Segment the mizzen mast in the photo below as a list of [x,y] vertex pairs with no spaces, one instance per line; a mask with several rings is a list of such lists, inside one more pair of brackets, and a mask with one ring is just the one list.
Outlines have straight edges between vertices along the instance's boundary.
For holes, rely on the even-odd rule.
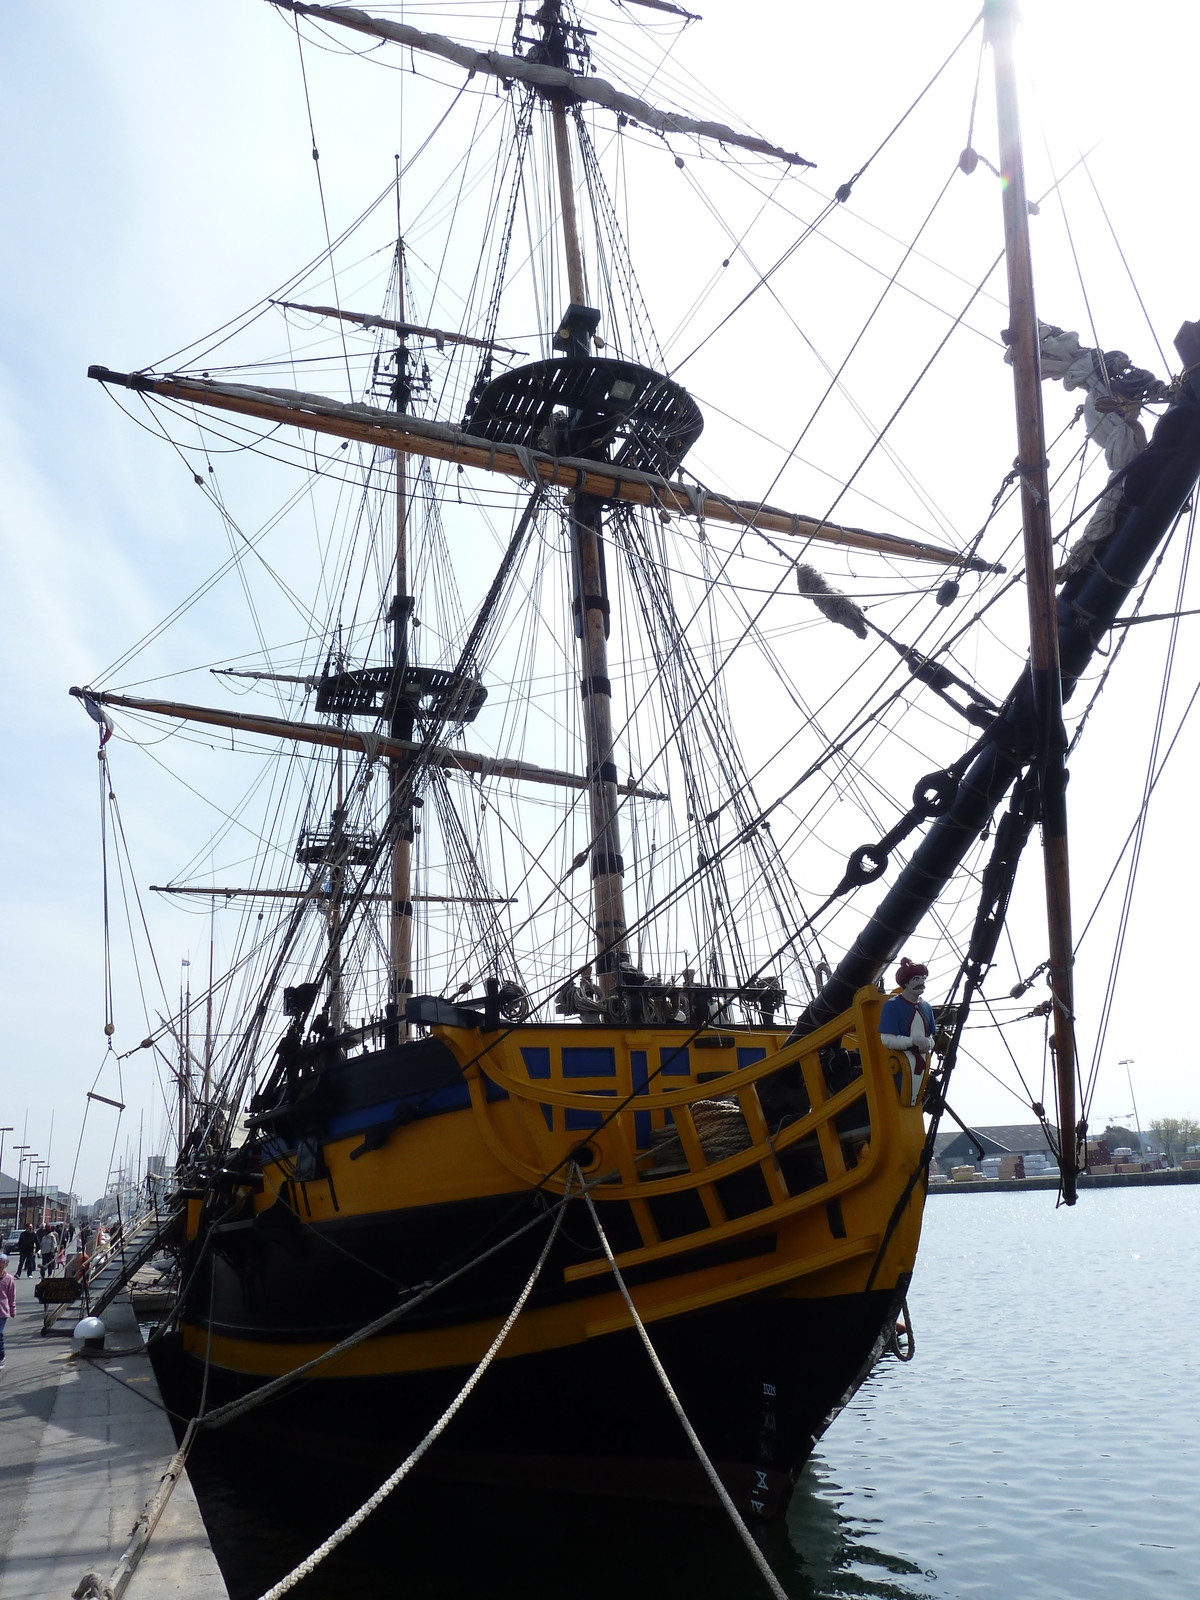
[[1076,1127],[1073,956],[1066,804],[1066,736],[1062,713],[1063,702],[1037,320],[1033,284],[1026,190],[1013,53],[1015,0],[987,0],[984,10],[986,33],[994,58],[1010,315],[1007,336],[1013,364],[1030,643],[1030,657],[1036,737],[1035,765],[1039,782],[1053,1014],[1062,1193],[1067,1205],[1075,1202],[1078,1165]]

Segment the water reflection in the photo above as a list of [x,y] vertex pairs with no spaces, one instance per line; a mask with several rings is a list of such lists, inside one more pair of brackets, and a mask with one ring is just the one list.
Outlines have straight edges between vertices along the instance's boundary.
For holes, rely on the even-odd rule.
[[794,1600],[832,1600],[845,1596],[878,1596],[890,1600],[927,1600],[934,1574],[900,1555],[887,1553],[876,1545],[882,1523],[874,1519],[848,1515],[843,1507],[855,1497],[838,1486],[822,1457],[811,1459],[800,1476],[784,1527],[767,1529],[761,1544]]
[[[481,1588],[499,1600],[559,1600],[565,1588],[575,1600],[661,1600],[663,1594],[760,1600],[764,1586],[722,1512],[449,1485],[421,1478],[405,1484],[297,1591],[308,1600],[339,1600],[348,1593],[372,1592],[401,1580],[406,1598],[437,1600],[467,1588]],[[367,1497],[378,1483],[337,1473],[294,1472],[286,1459],[248,1459],[206,1439],[193,1455],[189,1469],[233,1600],[252,1600],[306,1555]],[[842,1511],[848,1497],[818,1460],[803,1472],[786,1523],[758,1530],[763,1549],[793,1600],[833,1600],[846,1595],[917,1600],[928,1593],[929,1573],[876,1547],[877,1530]]]

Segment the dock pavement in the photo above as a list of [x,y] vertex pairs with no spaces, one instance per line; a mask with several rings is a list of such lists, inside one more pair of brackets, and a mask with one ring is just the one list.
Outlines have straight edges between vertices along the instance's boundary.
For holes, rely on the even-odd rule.
[[[57,1329],[42,1337],[42,1308],[33,1297],[33,1282],[24,1277],[17,1286],[17,1315],[4,1326],[7,1360],[0,1374],[0,1600],[67,1600],[88,1572],[107,1580],[128,1543],[135,1521],[154,1492],[178,1446],[126,1291],[105,1311],[106,1351],[93,1356],[73,1355],[71,1340]],[[131,1600],[229,1600],[190,1482],[183,1474],[124,1594]]]

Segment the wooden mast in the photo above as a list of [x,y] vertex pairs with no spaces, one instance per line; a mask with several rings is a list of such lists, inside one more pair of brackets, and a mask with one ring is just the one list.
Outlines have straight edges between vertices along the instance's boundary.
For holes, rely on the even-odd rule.
[[[607,643],[609,614],[602,560],[603,502],[585,492],[568,496],[580,652],[591,835],[591,859],[597,986],[605,996],[617,988],[620,970],[629,961],[614,747]],[[568,359],[585,360],[592,356],[590,344],[599,314],[586,315],[587,301],[564,95],[554,94],[551,103],[570,304],[562,325],[569,331]],[[547,45],[552,51],[561,47],[561,24],[558,5],[543,8]]]
[[555,95],[551,102],[555,146],[561,205],[570,302],[582,306],[587,305],[568,133],[565,101],[562,95]]
[[186,1136],[187,1110],[187,1060],[183,1021],[184,1002],[182,975],[181,971],[180,994],[180,1013],[181,1025],[176,1041],[179,1054],[179,1068],[177,1080],[177,1108],[178,1124],[177,1147],[177,1165],[181,1164]]
[[1036,762],[1040,788],[1053,1017],[1062,1194],[1067,1205],[1075,1202],[1078,1165],[1076,1128],[1073,958],[1066,806],[1065,731],[1062,718],[1062,694],[1040,364],[1040,346],[1033,285],[1027,200],[1013,54],[1016,0],[985,0],[985,23],[994,58],[1010,315],[1008,337],[1013,364],[1030,638],[1030,658],[1038,741]]
[[[393,831],[391,852],[390,965],[390,994],[397,1022],[397,1039],[407,1039],[406,1002],[413,989],[412,950],[411,858],[413,837],[411,794],[403,794],[411,765],[395,755],[389,759],[389,814]],[[395,453],[395,591],[389,614],[393,623],[393,660],[395,705],[391,727],[393,737],[412,737],[411,716],[404,718],[399,690],[407,664],[409,621],[412,607],[407,578],[407,515],[406,454],[398,449]],[[396,354],[395,396],[398,413],[405,412],[409,395],[406,336],[400,332]],[[398,311],[401,324],[405,316],[403,241],[398,237],[396,258]]]
[[336,755],[336,804],[333,810],[331,834],[332,859],[330,866],[331,893],[328,910],[328,934],[329,956],[328,972],[330,1025],[335,1035],[340,1033],[344,1018],[344,1000],[341,908],[346,876],[346,862],[348,846],[345,833],[345,805],[344,796],[345,768],[345,748],[339,744]]

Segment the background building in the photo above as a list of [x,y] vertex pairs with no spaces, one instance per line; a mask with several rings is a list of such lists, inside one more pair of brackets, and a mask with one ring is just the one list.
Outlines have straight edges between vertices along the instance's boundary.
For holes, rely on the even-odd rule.
[[20,1215],[18,1220],[18,1188],[16,1179],[0,1172],[0,1232],[6,1235],[28,1220],[38,1227],[44,1221],[51,1225],[75,1220],[78,1207],[77,1197],[52,1185],[35,1185],[31,1190],[23,1180],[20,1189]]

